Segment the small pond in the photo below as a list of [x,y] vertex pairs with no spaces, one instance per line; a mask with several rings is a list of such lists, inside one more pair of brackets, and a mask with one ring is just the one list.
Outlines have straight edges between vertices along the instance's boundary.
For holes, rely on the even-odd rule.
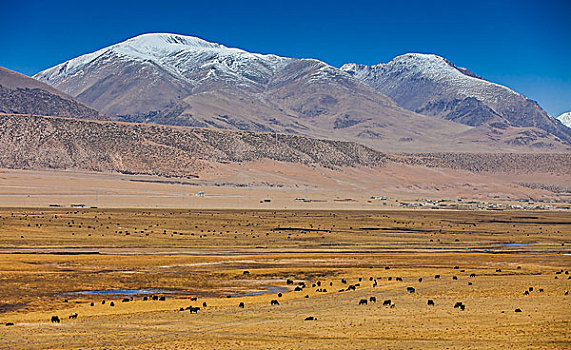
[[133,289],[131,290],[128,289],[124,290],[100,290],[78,291],[61,294],[66,296],[73,295],[137,295],[158,294],[171,294],[175,293],[180,294],[182,293],[178,291],[167,290],[161,289]]

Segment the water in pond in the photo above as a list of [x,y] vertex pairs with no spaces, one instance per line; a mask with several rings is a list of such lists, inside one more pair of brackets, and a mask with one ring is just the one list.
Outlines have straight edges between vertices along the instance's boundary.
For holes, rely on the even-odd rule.
[[80,294],[87,295],[135,295],[154,294],[181,293],[176,291],[159,289],[135,289],[133,290],[98,290],[80,291],[65,293],[65,295],[76,295]]
[[290,290],[286,287],[274,286],[264,286],[265,290],[258,291],[252,292],[248,292],[237,294],[232,294],[231,297],[235,297],[252,296],[267,294],[282,293],[288,292]]
[[499,245],[510,246],[526,246],[531,244],[529,243],[495,243]]
[[[184,292],[171,290],[157,289],[135,289],[131,290],[88,290],[71,292],[60,294],[60,296],[85,295],[106,295],[110,296],[125,295],[139,295],[162,294],[189,294],[188,292]],[[231,297],[255,296],[256,295],[284,293],[289,291],[288,287],[274,286],[267,285],[263,286],[264,290],[249,292],[232,294]]]

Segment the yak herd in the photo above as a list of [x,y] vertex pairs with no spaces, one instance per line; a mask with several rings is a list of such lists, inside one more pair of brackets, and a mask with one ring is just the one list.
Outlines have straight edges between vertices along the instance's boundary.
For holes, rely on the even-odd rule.
[[[340,289],[339,292],[356,291],[363,281],[363,277],[359,277],[357,283],[350,284],[345,288]],[[377,296],[371,296],[367,298],[360,298],[357,305],[365,305],[377,303]],[[158,295],[142,296],[142,301],[165,301],[167,297]],[[187,311],[191,314],[198,314],[201,308],[197,306],[189,306],[185,307],[180,307],[177,311]],[[535,288],[531,285],[522,294],[528,296],[535,292],[540,293],[544,292],[543,288]],[[300,292],[309,287],[304,281],[299,281],[292,292]],[[310,286],[317,292],[327,292],[327,288],[315,288],[322,286],[322,281],[317,281]],[[454,309],[458,309],[462,311],[466,310],[466,305],[461,301],[456,301],[453,306]],[[390,299],[385,299],[381,305],[391,308],[395,308],[396,304]],[[379,285],[378,281],[383,277],[376,278],[371,276],[368,280],[373,283],[370,285],[375,288]],[[62,322],[59,316],[55,315],[51,317],[51,323],[60,323]],[[408,286],[405,291],[410,294],[416,293],[416,287]],[[427,306],[435,308],[436,304],[433,299],[427,299]],[[280,302],[276,299],[271,299],[270,306],[279,306]],[[387,280],[403,281],[403,277],[386,277]],[[134,301],[133,297],[120,299],[124,303]],[[76,320],[78,317],[78,313],[73,313],[67,318]],[[305,318],[306,321],[313,321],[318,319],[313,315]],[[556,271],[556,275],[564,274],[569,275],[569,271]],[[245,303],[240,301],[237,308],[245,309]],[[294,281],[291,279],[286,279],[286,285],[293,285]],[[341,284],[349,284],[345,278],[340,279]],[[470,273],[469,278],[476,278],[476,273]],[[191,301],[198,301],[198,297],[195,296],[190,298]],[[442,275],[436,274],[433,279],[440,279]],[[111,307],[115,306],[114,301],[110,301],[108,305]],[[517,313],[522,312],[521,308],[517,308],[513,311]],[[14,322],[8,322],[5,326],[13,326]],[[202,308],[207,308],[206,302],[202,302]],[[279,299],[283,296],[281,292],[276,294]],[[452,276],[452,280],[458,280],[458,276]],[[569,291],[565,290],[563,295],[569,295]],[[102,299],[101,304],[105,305],[106,301]],[[423,281],[423,278],[418,278],[419,283]],[[96,303],[92,302],[89,305],[93,307]],[[307,293],[304,298],[310,298]],[[496,272],[501,272],[501,269],[497,269]],[[460,272],[465,272],[465,270],[460,270]],[[472,285],[471,281],[467,284]],[[328,284],[332,286],[333,282]],[[453,268],[458,270],[458,267]]]
[[[363,278],[359,277],[358,282],[347,286],[347,288],[340,289],[339,292],[356,291],[361,285]],[[377,296],[371,296],[368,298],[360,298],[357,305],[365,305],[377,303]],[[177,311],[187,311],[192,314],[198,314],[201,308],[197,306],[189,306],[185,307],[180,307]],[[142,300],[166,301],[166,296],[151,295],[150,297],[144,296]],[[300,292],[309,287],[304,281],[299,281],[293,291]],[[528,287],[522,294],[529,295],[534,291],[541,293],[545,290],[541,288]],[[454,303],[453,308],[465,311],[467,306],[461,300]],[[396,305],[391,299],[385,299],[381,305],[394,309]],[[377,280],[383,277],[371,277],[368,278],[373,288],[377,287],[379,284]],[[403,281],[403,277],[387,277],[387,281]],[[416,287],[406,287],[406,292],[410,294],[416,293]],[[280,302],[276,299],[271,299],[270,306],[279,306]],[[51,323],[60,323],[61,319],[57,316],[52,316]],[[437,306],[433,299],[428,299],[427,306],[432,307]],[[322,286],[322,281],[317,281],[310,286],[314,288]],[[304,319],[307,321],[314,321],[318,319],[314,316],[309,316]],[[556,272],[556,276],[564,273],[568,275],[570,271],[565,271],[561,270]],[[316,288],[315,292],[327,292],[326,288]],[[77,319],[78,313],[74,313],[69,316],[69,319]],[[286,285],[293,285],[294,281],[291,279],[286,279]],[[133,300],[133,296],[129,298],[123,298],[121,302],[128,302]],[[240,302],[237,307],[242,309],[246,308],[244,302]],[[476,273],[470,273],[469,278],[476,278]],[[343,284],[347,284],[347,280],[343,278],[339,281]],[[198,301],[198,297],[195,296],[190,298],[191,301]],[[517,313],[522,312],[521,308],[517,308],[513,311]],[[433,279],[440,279],[441,275],[436,274]],[[207,308],[206,302],[202,302],[202,308]],[[458,276],[452,276],[452,280],[458,280]],[[277,293],[278,298],[282,297],[283,293]],[[564,291],[564,295],[569,295],[569,291]],[[115,306],[112,300],[108,305]],[[102,300],[100,304],[105,305],[105,300]],[[13,325],[13,323],[7,323],[6,326]],[[422,283],[422,277],[417,280]],[[310,298],[307,293],[304,298]],[[501,272],[501,269],[497,269],[496,272]],[[90,306],[95,306],[92,301]],[[456,265],[453,269],[459,269]],[[460,270],[460,272],[465,272],[465,270]],[[467,284],[472,285],[472,281]],[[333,282],[328,284],[332,286]]]

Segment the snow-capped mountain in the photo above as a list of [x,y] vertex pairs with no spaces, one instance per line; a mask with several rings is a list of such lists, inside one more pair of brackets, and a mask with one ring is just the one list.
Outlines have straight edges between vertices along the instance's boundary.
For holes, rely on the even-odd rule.
[[137,63],[154,67],[159,67],[178,79],[189,84],[193,88],[199,88],[204,78],[215,78],[231,80],[237,84],[241,84],[245,88],[258,89],[269,81],[270,77],[280,68],[293,60],[273,55],[266,55],[250,53],[240,49],[226,47],[222,45],[208,42],[196,37],[162,33],[155,34],[144,34],[100,50],[76,58],[39,73],[34,77],[56,86],[63,85],[69,85],[70,81],[77,81],[76,93],[81,91],[89,84],[80,84],[80,79],[84,74],[86,68],[94,69],[93,65],[103,65],[115,61],[123,63]]
[[244,91],[259,91],[266,85],[277,70],[292,60],[272,55],[253,54],[239,49],[229,48],[194,37],[160,33],[158,34],[144,34],[100,50],[76,58],[36,74],[35,78],[92,104],[111,114],[144,114],[174,105],[180,99],[189,95],[214,88],[220,89],[230,84]]
[[571,112],[565,112],[557,117],[556,119],[560,121],[561,123],[569,128],[571,128]]
[[444,58],[433,54],[408,53],[397,57],[387,63],[369,66],[352,63],[343,65],[342,69],[382,93],[390,97],[401,106],[409,110],[426,115],[435,116],[469,125],[476,126],[490,123],[530,127],[537,127],[554,134],[567,141],[571,140],[571,133],[553,119],[534,101],[504,86],[487,81],[465,68],[458,67]]
[[208,42],[199,38],[175,34],[144,34],[68,61],[38,73],[34,77],[91,105],[117,120],[150,123],[288,133],[316,137],[355,141],[388,151],[424,151],[429,144],[431,150],[472,150],[475,144],[481,149],[498,150],[515,150],[519,147],[553,147],[557,141],[549,134],[534,131],[522,141],[520,133],[527,133],[531,130],[508,130],[500,136],[488,127],[474,128],[458,123],[416,113],[400,107],[393,100],[348,72],[314,59],[299,59],[253,53]]
[[[438,135],[462,133],[467,130],[460,125],[426,118],[400,108],[391,100],[343,71],[315,59],[297,59],[251,53],[183,35],[159,33],[142,35],[79,57],[38,73],[34,77],[95,106],[107,114],[124,121],[290,133],[321,137],[330,137],[376,143],[380,141],[397,145],[402,138],[406,146],[419,142],[438,142]],[[404,123],[411,125],[410,129],[404,127]]]

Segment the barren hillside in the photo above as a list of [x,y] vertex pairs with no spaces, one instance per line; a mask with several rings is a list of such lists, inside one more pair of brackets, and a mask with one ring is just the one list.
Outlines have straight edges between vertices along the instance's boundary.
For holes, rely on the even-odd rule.
[[48,85],[35,80],[13,71],[0,67],[0,112],[4,113],[27,114],[35,114],[53,116],[71,117],[83,119],[103,119],[104,117],[100,112],[86,105],[77,99],[55,89]]
[[267,159],[281,162],[320,166],[326,168],[353,167],[381,167],[390,162],[427,167],[451,168],[473,172],[516,172],[520,173],[551,172],[568,176],[571,168],[571,153],[531,154],[493,153],[441,153],[396,155],[383,153],[357,143],[314,139],[301,136],[212,129],[98,121],[83,121],[78,119],[16,115],[0,115],[0,167],[19,169],[72,169],[90,171],[150,174],[166,176],[195,177],[215,164],[248,162]]

